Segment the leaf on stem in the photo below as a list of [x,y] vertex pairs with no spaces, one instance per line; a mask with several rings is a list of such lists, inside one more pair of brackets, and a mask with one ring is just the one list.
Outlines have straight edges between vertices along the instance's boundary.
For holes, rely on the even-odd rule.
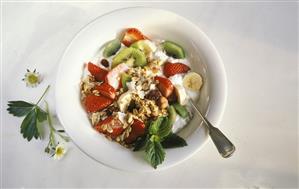
[[23,101],[10,101],[9,100],[8,105],[7,111],[11,114],[18,117],[22,117],[26,115],[33,109],[35,105],[34,104]]

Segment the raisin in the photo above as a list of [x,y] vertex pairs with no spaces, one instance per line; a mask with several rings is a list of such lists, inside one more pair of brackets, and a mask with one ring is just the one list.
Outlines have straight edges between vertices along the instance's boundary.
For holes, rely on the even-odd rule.
[[115,112],[118,112],[119,110],[120,109],[116,106],[112,105],[113,106],[109,106],[105,111],[107,115],[108,116],[112,115],[114,111]]
[[134,100],[131,100],[129,106],[128,105],[127,111],[133,113],[133,109],[136,109],[137,107],[137,106]]
[[169,103],[173,103],[177,102],[177,97],[175,93],[174,92],[167,98]]
[[109,67],[109,61],[105,59],[103,59],[102,58],[101,63],[104,67]]
[[158,102],[158,101],[162,95],[161,94],[159,90],[155,89],[156,90],[152,90],[147,94],[145,96],[146,99],[152,100],[156,102]]

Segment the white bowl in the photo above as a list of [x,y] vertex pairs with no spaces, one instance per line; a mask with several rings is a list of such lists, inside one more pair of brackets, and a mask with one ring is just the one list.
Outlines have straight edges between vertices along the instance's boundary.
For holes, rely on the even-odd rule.
[[[56,83],[56,108],[59,119],[67,132],[77,146],[86,154],[95,160],[107,166],[122,170],[141,171],[150,171],[154,170],[144,159],[143,152],[133,152],[125,148],[114,142],[109,141],[102,135],[98,133],[92,128],[85,111],[81,105],[80,100],[80,92],[79,85],[83,68],[83,64],[97,53],[102,44],[116,37],[117,33],[128,27],[134,27],[138,28],[149,37],[172,40],[183,46],[186,51],[187,57],[192,63],[192,69],[201,74],[204,79],[204,84],[198,104],[203,112],[211,122],[217,125],[221,118],[223,113],[226,99],[226,77],[222,61],[215,47],[206,35],[194,24],[182,17],[171,12],[159,9],[139,7],[117,10],[99,17],[83,28],[74,38],[66,49],[59,66]],[[177,164],[190,157],[197,152],[207,139],[208,135],[205,127],[199,125],[201,122],[198,117],[194,117],[187,127],[182,130],[179,134],[184,137],[188,144],[185,148],[166,149],[166,158],[162,165],[158,166],[158,169],[163,169]]]

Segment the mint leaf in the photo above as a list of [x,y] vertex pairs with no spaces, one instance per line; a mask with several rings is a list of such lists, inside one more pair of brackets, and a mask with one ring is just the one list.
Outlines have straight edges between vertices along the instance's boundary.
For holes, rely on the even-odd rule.
[[185,140],[181,137],[173,133],[170,134],[165,138],[164,139],[161,143],[164,148],[171,148],[182,147],[187,146],[187,144]]
[[157,134],[160,138],[164,138],[164,137],[168,136],[172,129],[172,124],[171,120],[167,117],[166,116],[163,120],[163,121],[160,126],[158,131]]
[[27,115],[33,108],[36,105],[23,101],[10,101],[9,100],[8,105],[7,111],[11,114],[15,116],[20,117]]
[[157,168],[157,166],[163,162],[165,158],[165,152],[160,142],[159,141],[155,141],[149,140],[149,142],[147,144],[145,152],[146,152],[146,158],[155,169]]
[[144,147],[145,146],[146,146],[148,139],[149,141],[149,136],[150,135],[146,134],[142,136],[137,138],[133,145],[133,151],[138,151]]
[[34,109],[27,114],[21,125],[21,133],[22,133],[24,138],[26,138],[29,142],[33,137],[37,139],[39,135],[39,134],[37,126],[37,111],[38,110]]
[[160,128],[160,126],[164,118],[165,117],[158,117],[158,118],[150,123],[149,132],[150,134],[155,135],[157,134]]

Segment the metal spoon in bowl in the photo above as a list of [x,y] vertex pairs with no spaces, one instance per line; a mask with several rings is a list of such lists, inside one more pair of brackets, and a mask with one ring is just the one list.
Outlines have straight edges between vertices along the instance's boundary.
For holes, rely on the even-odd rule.
[[234,152],[235,151],[235,147],[229,139],[217,128],[212,125],[201,113],[192,100],[190,100],[190,102],[193,107],[201,118],[205,124],[209,132],[209,134],[218,151],[222,156],[223,158],[227,158],[231,156]]

